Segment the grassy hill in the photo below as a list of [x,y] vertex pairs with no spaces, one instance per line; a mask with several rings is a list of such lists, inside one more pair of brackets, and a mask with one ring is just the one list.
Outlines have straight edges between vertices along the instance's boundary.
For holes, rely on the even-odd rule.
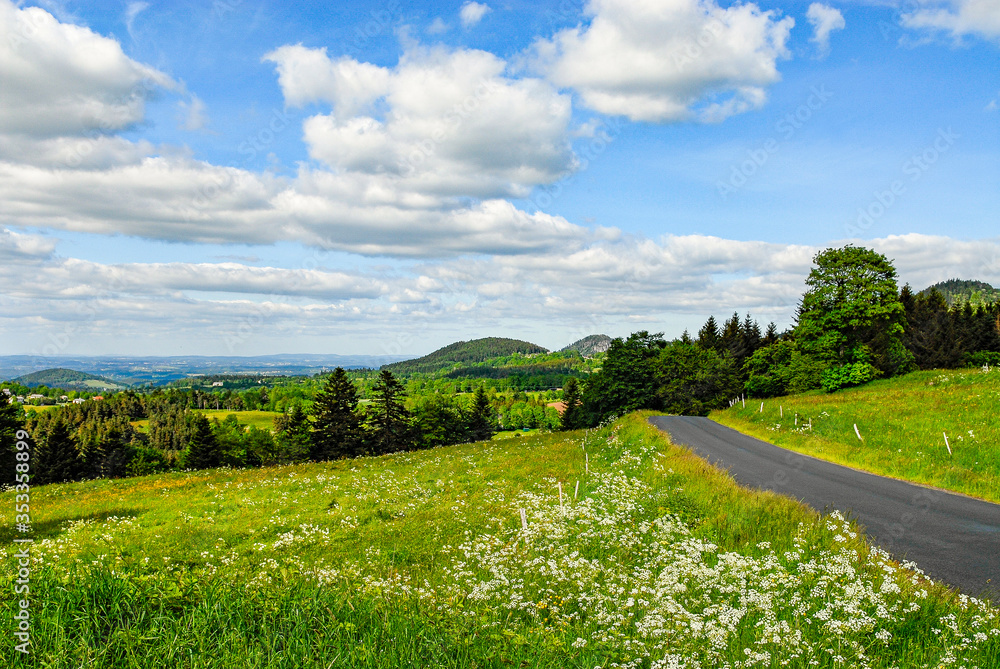
[[988,283],[980,281],[952,279],[935,284],[922,291],[921,294],[926,294],[933,290],[940,292],[945,298],[949,305],[960,303],[970,302],[974,305],[987,304],[1000,301],[1000,291]]
[[24,375],[12,380],[28,387],[35,387],[43,385],[52,388],[61,388],[75,390],[120,390],[127,387],[103,377],[69,369],[53,368]]
[[[31,549],[32,657],[15,654],[12,641],[0,645],[2,666],[111,667],[172,667],[358,667],[535,668],[800,667],[999,666],[1000,610],[957,596],[894,564],[835,514],[824,518],[787,498],[744,490],[634,415],[600,430],[514,438],[373,458],[248,470],[210,470],[32,488],[34,543]],[[0,532],[4,553],[0,587],[10,593],[16,575],[13,491],[0,493]],[[11,621],[15,597],[0,598],[0,615]]]
[[[1000,370],[994,368],[985,374],[982,370],[923,371],[830,394],[819,391],[762,401],[747,400],[746,405],[711,413],[711,419],[783,447],[875,473],[948,489],[1000,503]],[[859,440],[854,429],[855,423],[864,441]]]
[[388,369],[395,374],[416,373],[431,373],[450,368],[459,363],[481,363],[491,359],[520,354],[524,355],[546,353],[547,349],[525,341],[506,338],[491,337],[467,341],[460,341],[437,350],[421,358],[384,365],[381,369]]

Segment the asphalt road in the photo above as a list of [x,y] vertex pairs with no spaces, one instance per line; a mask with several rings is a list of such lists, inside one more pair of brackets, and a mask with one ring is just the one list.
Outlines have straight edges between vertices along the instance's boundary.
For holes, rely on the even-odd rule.
[[783,449],[743,434],[702,417],[660,416],[649,419],[651,423],[669,434],[674,444],[688,446],[693,452],[730,473],[738,483],[749,487],[770,490],[793,497],[822,512],[836,509],[850,513],[876,543],[898,559],[912,560],[931,578],[960,588],[963,593],[1000,602],[1000,505],[905,482],[862,472]]

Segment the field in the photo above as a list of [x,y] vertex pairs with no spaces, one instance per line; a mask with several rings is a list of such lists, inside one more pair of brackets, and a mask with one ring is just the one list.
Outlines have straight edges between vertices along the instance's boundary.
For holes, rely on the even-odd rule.
[[919,371],[897,379],[877,381],[867,385],[830,394],[819,392],[765,400],[762,413],[760,399],[709,415],[713,420],[780,446],[859,469],[954,491],[1000,503],[1000,369],[980,370]]
[[[230,415],[235,415],[240,423],[251,426],[270,431],[273,429],[273,421],[275,417],[282,415],[280,412],[260,411],[203,410],[198,411],[203,414],[210,420],[214,419],[223,420]],[[148,428],[149,420],[146,419],[132,422],[133,425],[141,430],[145,430]]]
[[266,430],[272,430],[273,426],[273,421],[275,417],[282,415],[280,412],[262,411],[242,411],[238,412],[229,410],[200,410],[209,420],[216,419],[223,420],[229,415],[236,415],[240,423]]
[[[2,666],[117,667],[156,667],[580,667],[678,668],[711,667],[1000,667],[1000,611],[931,583],[870,547],[837,515],[821,517],[788,498],[740,489],[725,475],[669,442],[638,413],[590,433],[552,433],[379,457],[249,470],[212,470],[40,487],[31,492],[34,535],[30,573],[33,656],[15,654],[9,641],[0,646]],[[0,588],[10,593],[15,571],[12,491],[0,494],[0,536],[5,546]],[[5,596],[0,615],[10,622],[15,602]]]

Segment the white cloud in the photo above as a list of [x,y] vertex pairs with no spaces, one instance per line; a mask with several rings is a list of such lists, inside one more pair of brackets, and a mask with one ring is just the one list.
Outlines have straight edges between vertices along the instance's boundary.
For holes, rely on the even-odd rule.
[[295,46],[278,49],[264,58],[277,64],[279,80],[289,105],[330,102],[333,112],[308,119],[304,125],[304,136],[312,157],[343,173],[398,176],[401,191],[411,189],[427,195],[489,197],[526,195],[535,185],[554,182],[574,168],[575,162],[568,141],[571,101],[538,79],[512,79],[504,76],[506,62],[484,51],[413,48],[392,68],[382,68],[345,58],[330,60],[324,51]]
[[191,131],[202,130],[206,128],[209,122],[204,102],[198,96],[191,94],[189,101],[180,101],[178,104],[182,115],[179,127],[184,130]]
[[127,5],[125,15],[125,22],[127,30],[130,36],[135,40],[134,27],[134,23],[137,16],[149,7],[149,2],[136,2],[131,2]]
[[777,11],[762,11],[753,3],[721,8],[712,0],[650,0],[638,3],[627,0],[590,0],[585,12],[592,17],[589,26],[563,30],[551,38],[536,42],[536,67],[558,86],[576,89],[585,105],[605,114],[626,116],[633,120],[665,122],[695,119],[711,122],[761,106],[766,98],[765,87],[781,79],[775,63],[788,54],[785,44],[795,20],[789,17],[779,19]]
[[835,31],[844,29],[846,25],[843,15],[839,10],[814,1],[809,7],[807,13],[807,19],[813,27],[814,33],[810,40],[816,44],[820,56],[824,56],[829,53],[830,34]]
[[[509,79],[504,61],[482,51],[413,48],[393,69],[345,59],[331,60],[324,51],[291,46],[271,52],[288,105],[327,102],[333,111],[309,118],[302,128],[311,154],[320,165],[303,166],[293,179],[194,161],[185,149],[127,140],[113,133],[144,120],[146,95],[161,84],[183,95],[184,125],[195,130],[206,123],[202,101],[154,69],[128,59],[116,42],[80,27],[63,25],[38,8],[20,10],[0,0],[0,69],[6,86],[0,104],[0,224],[135,236],[149,239],[203,243],[294,241],[363,254],[429,257],[473,253],[525,253],[585,243],[592,233],[557,217],[520,211],[500,198],[526,194],[537,184],[555,181],[576,166],[567,135],[571,101],[543,81]],[[14,39],[30,25],[31,40]]]
[[482,19],[491,9],[487,4],[475,2],[470,0],[464,3],[460,10],[460,17],[463,27],[467,29],[479,23]]
[[[640,323],[678,336],[670,323],[747,311],[762,322],[774,320],[784,327],[791,322],[815,253],[823,247],[732,240],[700,235],[668,236],[658,240],[627,238],[591,242],[572,250],[395,265],[392,270],[346,271],[324,269],[322,259],[303,261],[310,269],[251,267],[241,263],[135,263],[105,264],[54,255],[52,238],[0,231],[0,285],[0,314],[18,314],[18,323],[0,323],[38,334],[40,343],[66,330],[78,338],[92,337],[100,341],[170,336],[170,341],[197,341],[201,352],[234,344],[249,347],[254,340],[267,339],[269,347],[281,346],[281,336],[316,337],[333,332],[346,339],[363,337],[369,353],[392,352],[397,332],[453,330],[466,338],[544,322],[551,331],[607,331],[623,335]],[[966,240],[911,234],[858,242],[886,254],[899,270],[900,280],[920,289],[948,277],[976,278],[1000,284],[1000,239]]]
[[0,134],[19,134],[38,138],[81,135],[89,131],[108,132],[126,129],[144,118],[146,98],[158,87],[176,88],[176,84],[164,73],[128,58],[116,41],[96,34],[87,28],[59,23],[49,12],[33,7],[20,9],[6,0],[0,0],[0,78],[4,83],[4,91],[0,99]]
[[906,28],[948,32],[956,41],[966,35],[975,35],[994,40],[1000,40],[1000,4],[995,0],[917,0],[925,6],[903,14],[902,23]]
[[449,26],[445,21],[438,16],[426,29],[426,33],[433,35],[439,35],[449,31]]

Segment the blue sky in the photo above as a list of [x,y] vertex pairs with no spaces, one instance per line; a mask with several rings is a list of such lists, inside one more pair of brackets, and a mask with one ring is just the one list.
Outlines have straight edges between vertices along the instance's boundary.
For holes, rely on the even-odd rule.
[[674,335],[736,310],[787,327],[815,252],[853,240],[886,253],[915,288],[956,276],[1000,283],[1000,133],[1000,4],[986,0],[722,3],[682,0],[527,3],[263,2],[0,3],[0,269],[0,347],[9,354],[255,354],[297,352],[422,354],[457,339],[496,335],[521,337],[555,349],[594,331],[623,336],[641,327]]

